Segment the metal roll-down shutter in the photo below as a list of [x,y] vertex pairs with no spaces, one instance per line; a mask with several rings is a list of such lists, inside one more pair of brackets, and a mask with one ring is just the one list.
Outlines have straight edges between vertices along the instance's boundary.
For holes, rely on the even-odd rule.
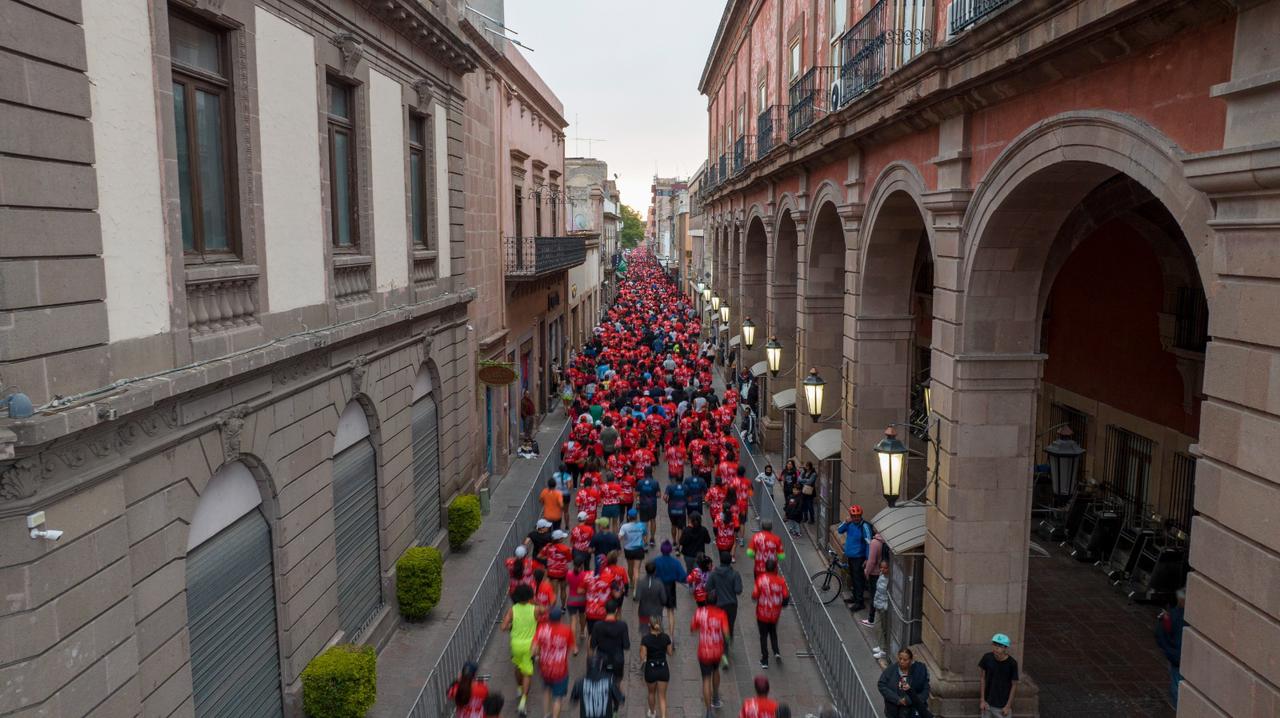
[[381,598],[376,473],[376,462],[373,447],[368,439],[363,439],[342,450],[333,460],[333,475],[338,603],[340,626],[349,642],[355,642],[360,632],[378,611],[382,603]]
[[438,410],[434,397],[428,394],[412,405],[412,453],[415,499],[416,533],[420,544],[427,545],[433,540],[440,527],[440,486],[438,424]]

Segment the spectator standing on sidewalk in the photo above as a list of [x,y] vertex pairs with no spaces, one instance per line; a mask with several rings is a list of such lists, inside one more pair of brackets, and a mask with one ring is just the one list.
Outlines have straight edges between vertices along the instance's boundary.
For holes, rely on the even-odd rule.
[[929,690],[929,677],[927,668],[921,663],[915,662],[912,651],[904,647],[898,652],[896,662],[885,669],[880,676],[877,686],[885,702],[885,718],[933,718],[928,708]]
[[1009,654],[1010,638],[1001,632],[992,637],[993,650],[983,655],[978,664],[981,671],[980,688],[980,700],[981,718],[1008,718],[1012,713],[1012,706],[1019,676],[1017,661]]
[[520,416],[522,432],[526,437],[532,437],[535,418],[536,418],[536,407],[528,390],[525,390],[520,403]]
[[849,507],[847,520],[839,525],[838,533],[845,536],[844,551],[850,573],[852,598],[845,601],[854,613],[864,609],[865,605],[866,582],[865,565],[872,533],[869,524],[863,521],[863,511],[860,505],[855,504]]
[[1181,679],[1180,668],[1180,659],[1183,631],[1185,624],[1185,588],[1176,592],[1176,606],[1170,610],[1161,612],[1157,618],[1156,641],[1169,662],[1171,680],[1169,692],[1172,705],[1176,710],[1178,702],[1178,692]]
[[[887,612],[889,604],[889,565],[887,561],[882,561],[878,570],[874,590],[871,608],[867,619],[859,621],[864,625],[869,627],[878,625],[879,642],[873,649],[873,656],[878,660],[886,657],[886,650],[890,647],[889,630],[889,616]],[[880,612],[878,624],[876,616]]]

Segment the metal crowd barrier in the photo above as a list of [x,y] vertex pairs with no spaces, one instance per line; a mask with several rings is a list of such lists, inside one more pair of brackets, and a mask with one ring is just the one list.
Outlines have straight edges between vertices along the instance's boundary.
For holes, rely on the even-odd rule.
[[436,718],[453,713],[447,705],[447,691],[467,661],[479,661],[506,604],[508,579],[504,561],[534,528],[541,511],[537,498],[549,477],[559,468],[561,447],[571,425],[567,423],[549,451],[549,455],[499,545],[499,549],[478,582],[472,599],[451,634],[409,713],[409,718]]
[[[756,492],[756,506],[760,519],[772,521],[775,533],[783,540],[786,559],[780,562],[780,570],[791,592],[791,603],[799,617],[801,626],[828,691],[841,715],[847,718],[879,718],[881,714],[878,689],[869,692],[862,675],[858,672],[834,622],[809,579],[812,574],[824,568],[806,561],[794,539],[786,529],[782,513],[771,492],[762,488]],[[743,450],[742,461],[749,464],[748,474],[754,477],[762,470],[756,452]],[[880,676],[870,676],[873,685]]]

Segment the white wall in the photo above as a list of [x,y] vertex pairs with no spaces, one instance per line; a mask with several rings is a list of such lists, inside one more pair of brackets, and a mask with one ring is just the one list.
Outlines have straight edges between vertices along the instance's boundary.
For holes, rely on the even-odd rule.
[[320,166],[315,41],[311,35],[259,7],[256,11],[256,38],[265,236],[263,246],[266,259],[269,311],[276,312],[325,302],[324,237],[320,187]]
[[439,102],[434,104],[433,121],[433,146],[435,173],[435,183],[437,214],[437,247],[439,251],[437,262],[437,276],[443,278],[451,276],[451,265],[448,154],[447,120],[445,107]]
[[108,335],[111,341],[147,336],[170,330],[170,301],[169,268],[161,193],[162,182],[153,67],[148,0],[117,0],[113,2],[89,2],[83,3],[84,29],[92,108],[92,119],[107,300]]
[[377,289],[383,291],[407,285],[409,276],[405,162],[406,158],[401,84],[371,68],[369,88],[370,127],[372,166],[373,222],[375,237],[375,268]]

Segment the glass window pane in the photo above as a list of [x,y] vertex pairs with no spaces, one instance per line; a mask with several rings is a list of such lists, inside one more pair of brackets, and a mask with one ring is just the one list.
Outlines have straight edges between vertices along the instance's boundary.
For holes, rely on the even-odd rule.
[[173,96],[175,119],[177,159],[179,175],[179,196],[183,243],[184,250],[189,251],[195,249],[195,236],[193,212],[194,208],[192,192],[192,172],[189,148],[189,134],[186,110],[186,88],[184,84],[174,82],[173,87]]
[[350,185],[350,136],[344,132],[335,132],[333,141],[334,155],[332,159],[334,165],[332,193],[336,215],[335,219],[334,236],[336,244],[340,246],[351,246],[353,242],[352,237],[352,229]]
[[423,138],[424,134],[423,127],[424,122],[421,118],[413,117],[410,122],[410,142],[419,145],[424,145]]
[[426,245],[425,226],[425,207],[424,203],[425,186],[423,154],[417,150],[410,154],[411,198],[411,211],[412,241],[421,245]]
[[218,34],[180,19],[170,17],[170,48],[172,61],[177,64],[206,71],[215,74],[221,74],[220,51],[220,38]]
[[203,240],[205,251],[226,251],[230,249],[224,163],[221,96],[197,89],[196,105],[198,166],[201,196]]
[[328,85],[329,105],[328,114],[345,119],[350,119],[350,115],[349,88],[338,83],[330,81]]

